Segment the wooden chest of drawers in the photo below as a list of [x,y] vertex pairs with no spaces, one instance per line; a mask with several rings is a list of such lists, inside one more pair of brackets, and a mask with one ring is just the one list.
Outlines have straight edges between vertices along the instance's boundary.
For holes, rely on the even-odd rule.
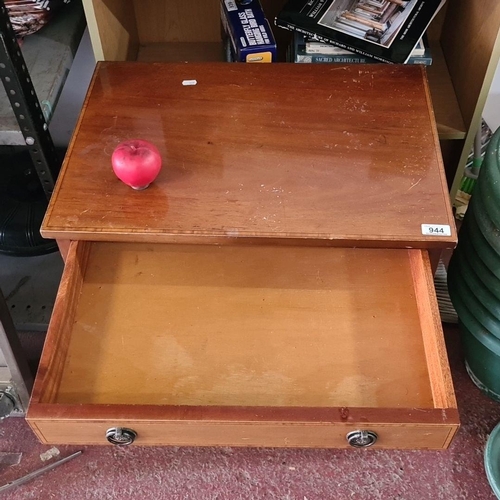
[[[434,290],[430,260],[456,242],[425,73],[421,67],[209,64],[148,64],[130,63],[99,63],[41,232],[58,239],[67,251],[65,268],[27,418],[42,442],[68,444],[123,444],[324,447],[369,446],[384,448],[446,448],[458,427],[458,417]],[[133,191],[113,176],[109,155],[121,140],[144,138],[158,145],[165,165],[158,179],[145,191]],[[196,80],[197,85],[183,86],[183,80]],[[429,233],[428,226],[443,230]]]

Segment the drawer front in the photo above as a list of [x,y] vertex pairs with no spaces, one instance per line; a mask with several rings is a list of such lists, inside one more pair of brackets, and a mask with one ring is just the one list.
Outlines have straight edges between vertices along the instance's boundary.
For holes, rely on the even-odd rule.
[[372,431],[378,436],[373,448],[388,449],[442,449],[447,447],[456,430],[457,425],[427,425],[423,424],[351,425],[337,424],[327,425],[274,422],[275,423],[218,423],[188,422],[180,423],[129,421],[62,421],[31,421],[30,425],[43,443],[58,444],[101,445],[109,444],[106,438],[106,431],[111,428],[118,427],[134,430],[137,435],[134,444],[140,446],[160,445],[165,446],[217,446],[262,447],[341,448],[350,448],[346,437],[348,433],[360,430]]
[[348,431],[374,431],[378,436],[376,448],[445,448],[459,424],[427,253],[423,251],[299,247],[197,246],[72,242],[44,348],[27,418],[42,441],[49,443],[104,444],[106,431],[112,427],[131,427],[137,434],[137,444],[182,445],[346,447]]

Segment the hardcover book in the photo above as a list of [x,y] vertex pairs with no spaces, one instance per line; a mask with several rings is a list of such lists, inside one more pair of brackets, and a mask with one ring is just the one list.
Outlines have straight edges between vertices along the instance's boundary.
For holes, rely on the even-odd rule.
[[[305,52],[309,54],[330,54],[334,55],[343,54],[352,54],[353,52],[343,48],[334,45],[330,43],[321,42],[310,39],[295,31],[294,35],[297,35],[302,38],[302,43],[305,47]],[[410,57],[423,56],[428,45],[425,34],[424,34],[410,54]]]
[[318,41],[326,42],[367,57],[390,63],[406,63],[422,37],[431,21],[444,4],[446,0],[289,0],[275,19],[275,24],[280,27],[301,33]]
[[[289,62],[302,63],[337,63],[350,64],[354,63],[363,64],[381,63],[381,61],[333,45],[312,40],[298,32],[294,32],[289,51]],[[417,46],[410,55],[405,64],[413,64],[432,65],[432,55],[427,41],[427,37],[424,35]]]

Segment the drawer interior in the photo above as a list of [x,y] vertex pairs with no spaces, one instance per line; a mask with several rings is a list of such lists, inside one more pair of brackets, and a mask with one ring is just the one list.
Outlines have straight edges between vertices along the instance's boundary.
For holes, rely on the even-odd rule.
[[418,306],[416,296],[429,296],[421,279],[416,279],[416,268],[430,274],[425,252],[413,250],[323,248],[284,246],[227,246],[73,242],[39,369],[35,398],[41,403],[74,404],[193,405],[237,406],[435,408],[436,391],[429,367],[429,357],[440,353],[434,346],[426,347],[427,330],[436,328],[426,309]]

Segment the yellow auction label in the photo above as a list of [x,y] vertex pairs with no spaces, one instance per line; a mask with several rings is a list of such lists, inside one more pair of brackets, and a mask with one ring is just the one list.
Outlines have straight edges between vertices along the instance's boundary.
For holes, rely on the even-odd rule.
[[246,62],[249,63],[268,63],[272,62],[272,53],[270,52],[260,52],[262,53],[258,53],[248,54],[246,57]]

